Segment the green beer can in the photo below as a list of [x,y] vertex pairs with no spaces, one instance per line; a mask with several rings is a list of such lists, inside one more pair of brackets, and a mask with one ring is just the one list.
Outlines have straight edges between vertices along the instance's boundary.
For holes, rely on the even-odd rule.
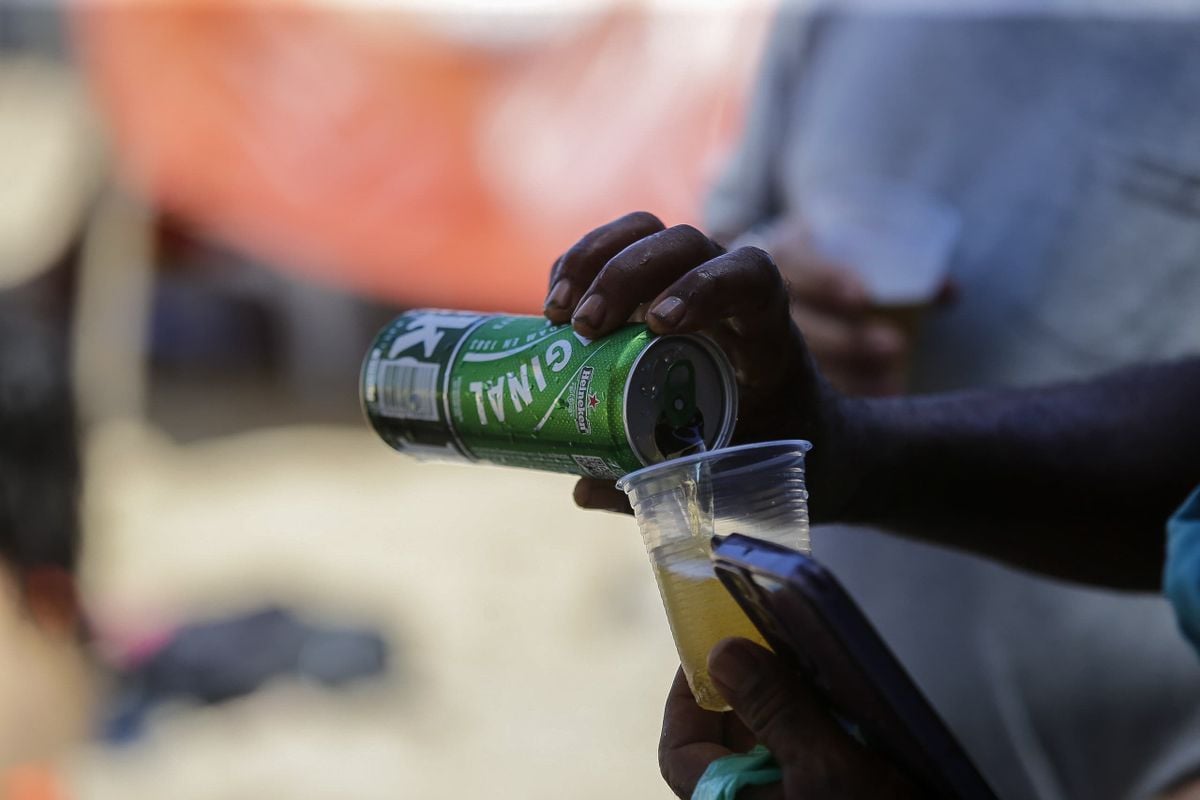
[[542,317],[496,315],[427,309],[407,312],[388,324],[373,341],[361,371],[361,401],[370,426],[394,449],[417,456],[474,461],[615,479],[640,467],[690,452],[727,445],[736,421],[737,393],[733,370],[727,358],[709,339],[699,336],[654,336],[645,325],[630,324],[603,339],[589,340],[566,325],[553,325]]

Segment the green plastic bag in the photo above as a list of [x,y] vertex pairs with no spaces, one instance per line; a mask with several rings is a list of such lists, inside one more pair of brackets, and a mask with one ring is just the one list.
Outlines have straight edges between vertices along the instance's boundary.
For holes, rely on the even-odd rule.
[[781,781],[782,772],[771,753],[760,744],[746,753],[730,755],[713,761],[703,774],[692,795],[691,800],[734,800],[742,787],[762,785]]

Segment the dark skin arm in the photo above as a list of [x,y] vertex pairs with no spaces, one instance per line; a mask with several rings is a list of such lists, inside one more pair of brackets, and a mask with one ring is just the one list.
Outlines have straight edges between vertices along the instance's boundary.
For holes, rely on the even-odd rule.
[[[741,408],[735,438],[740,441],[804,437],[815,443],[808,469],[814,522],[845,521],[878,525],[938,544],[960,548],[1059,577],[1130,589],[1157,589],[1160,584],[1164,521],[1200,479],[1200,358],[1129,369],[1087,382],[1026,390],[991,391],[909,398],[849,399],[832,389],[815,367],[802,336],[789,317],[787,288],[767,253],[754,247],[728,252],[689,225],[666,228],[650,214],[631,214],[589,233],[555,263],[546,313],[553,322],[571,322],[581,334],[594,337],[611,332],[644,307],[648,326],[657,334],[707,332],[727,351],[738,373]],[[584,480],[575,495],[583,506],[627,509],[611,485]]]
[[1200,481],[1200,357],[1124,370],[1089,381],[1024,390],[988,391],[870,401],[851,413],[858,427],[853,437],[859,450],[872,450],[862,459],[860,485],[841,516],[847,520],[882,524],[938,543],[967,549],[1048,574],[1125,589],[1158,589],[1161,585],[1165,520]]

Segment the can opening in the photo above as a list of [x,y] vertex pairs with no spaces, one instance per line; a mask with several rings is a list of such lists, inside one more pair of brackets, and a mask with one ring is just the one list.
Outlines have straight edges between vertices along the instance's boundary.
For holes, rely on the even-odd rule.
[[665,417],[661,419],[655,427],[655,444],[666,460],[703,452],[706,450],[703,433],[703,416],[697,411],[693,419],[687,425],[676,427],[666,422]]
[[667,372],[660,410],[654,431],[655,444],[666,459],[702,452],[706,449],[704,441],[704,420],[696,401],[695,368],[690,360],[685,359],[672,364]]
[[651,339],[632,364],[625,386],[626,405],[623,410],[627,438],[633,452],[644,466],[699,453],[727,445],[736,417],[737,391],[732,368],[725,356],[713,343],[703,337],[688,335],[670,335]]

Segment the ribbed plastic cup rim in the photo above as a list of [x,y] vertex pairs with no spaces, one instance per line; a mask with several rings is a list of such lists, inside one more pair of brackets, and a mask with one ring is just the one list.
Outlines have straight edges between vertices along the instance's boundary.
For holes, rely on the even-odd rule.
[[795,439],[758,442],[716,449],[679,458],[672,459],[648,466],[627,474],[616,482],[616,488],[624,492],[628,492],[628,487],[656,474],[675,470],[681,467],[739,452],[771,448],[780,449],[786,447],[806,453],[812,449],[812,443],[806,440]]

